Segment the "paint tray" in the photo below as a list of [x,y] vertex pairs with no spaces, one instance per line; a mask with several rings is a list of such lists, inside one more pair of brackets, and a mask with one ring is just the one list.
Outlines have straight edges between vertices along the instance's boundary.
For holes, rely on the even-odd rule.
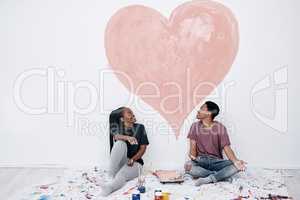
[[182,175],[179,171],[173,170],[157,170],[152,174],[154,175],[158,178],[161,183],[180,183],[184,182],[183,176]]

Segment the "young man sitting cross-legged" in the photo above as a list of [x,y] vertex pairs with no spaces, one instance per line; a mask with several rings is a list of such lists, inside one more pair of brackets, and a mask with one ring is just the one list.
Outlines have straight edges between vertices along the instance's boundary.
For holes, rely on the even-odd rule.
[[[191,160],[185,164],[185,170],[187,174],[189,174],[195,178],[198,178],[195,185],[199,186],[203,184],[213,183],[230,179],[232,175],[236,174],[237,172],[245,170],[245,162],[241,160],[237,159],[233,151],[230,146],[230,141],[225,126],[218,122],[213,120],[219,114],[219,108],[217,104],[210,101],[208,101],[203,104],[198,112],[197,117],[199,121],[192,124],[191,128],[187,137],[190,141],[190,149],[189,156]],[[229,160],[224,160],[222,154],[223,150]]]

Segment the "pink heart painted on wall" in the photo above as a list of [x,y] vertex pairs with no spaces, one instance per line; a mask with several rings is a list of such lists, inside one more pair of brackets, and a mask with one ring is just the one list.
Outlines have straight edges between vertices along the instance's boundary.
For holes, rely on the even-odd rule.
[[139,5],[135,5],[123,8],[118,11],[111,17],[106,28],[105,39],[105,47],[107,56],[109,63],[115,72],[121,72],[116,74],[120,81],[133,93],[137,95],[161,114],[169,123],[178,137],[179,130],[184,120],[187,116],[206,96],[210,94],[223,79],[229,70],[233,62],[238,50],[239,35],[237,22],[231,11],[226,7],[219,3],[212,1],[202,0],[204,1],[194,1],[182,4],[173,11],[169,20],[164,17],[154,9]]

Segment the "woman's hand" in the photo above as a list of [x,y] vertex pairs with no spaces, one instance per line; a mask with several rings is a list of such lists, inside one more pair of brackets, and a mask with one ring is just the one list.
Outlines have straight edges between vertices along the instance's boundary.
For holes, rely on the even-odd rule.
[[127,141],[132,145],[137,145],[138,143],[137,139],[135,137],[127,136]]
[[133,167],[134,161],[133,159],[129,159],[127,163],[127,165],[131,167],[132,165]]
[[247,164],[245,161],[241,160],[237,160],[233,162],[236,168],[241,171],[245,171],[246,167],[246,163]]

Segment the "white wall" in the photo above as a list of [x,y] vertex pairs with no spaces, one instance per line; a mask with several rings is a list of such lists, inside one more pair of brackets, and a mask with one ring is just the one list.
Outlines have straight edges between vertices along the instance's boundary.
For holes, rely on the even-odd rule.
[[[101,70],[109,68],[105,54],[103,37],[106,24],[115,11],[124,6],[132,4],[141,4],[155,8],[166,16],[183,1],[161,1],[157,0],[141,1],[105,1],[64,1],[58,0],[40,1],[36,0],[20,1],[1,0],[0,5],[0,64],[1,68],[0,79],[0,165],[37,165],[42,164],[65,165],[105,165],[108,157],[107,121],[109,111],[123,104],[128,104],[135,112],[139,121],[146,124],[151,144],[145,157],[148,167],[180,167],[184,161],[187,148],[186,133],[195,116],[195,109],[187,118],[178,141],[159,124],[167,122],[152,109],[152,114],[141,113],[137,104],[151,111],[151,107],[141,102],[136,96],[134,101],[127,101],[132,96],[113,75],[107,75],[101,80]],[[223,111],[219,119],[229,128],[232,142],[238,156],[254,166],[300,168],[300,158],[297,154],[300,139],[298,118],[299,112],[299,61],[297,52],[299,52],[299,15],[295,11],[300,7],[296,0],[253,0],[249,1],[225,0],[221,2],[231,9],[239,22],[240,30],[240,44],[239,51],[233,66],[217,90],[219,96],[210,98],[221,104]],[[275,73],[279,68],[284,70],[279,72],[279,77],[286,81],[285,70],[288,74],[288,83],[281,86],[281,90],[272,86],[254,96],[253,101],[255,107],[251,106],[252,90],[264,78]],[[18,105],[14,88],[26,70],[32,72],[34,68],[41,76],[31,76],[24,81],[21,88],[23,101],[29,106],[42,108],[39,114],[30,114]],[[72,99],[80,106],[97,106],[90,112],[82,115],[74,113]],[[48,85],[53,85],[55,90],[62,85],[69,89],[53,96],[49,87],[47,91],[47,80],[51,81],[52,72],[56,73],[54,83],[49,82]],[[89,92],[85,89],[77,89],[73,95],[70,89],[86,85],[87,81],[95,87],[90,88],[97,96],[90,97],[96,102],[89,102]],[[65,100],[65,110],[58,111],[56,106],[62,106]],[[89,134],[85,130],[86,123],[89,123]],[[275,120],[267,120],[273,116],[278,116]],[[286,106],[288,106],[288,114],[284,115]],[[261,112],[264,112],[265,117],[259,118]],[[273,100],[278,96],[277,104]],[[289,122],[286,130],[285,121]],[[288,96],[284,95],[288,89]]]

